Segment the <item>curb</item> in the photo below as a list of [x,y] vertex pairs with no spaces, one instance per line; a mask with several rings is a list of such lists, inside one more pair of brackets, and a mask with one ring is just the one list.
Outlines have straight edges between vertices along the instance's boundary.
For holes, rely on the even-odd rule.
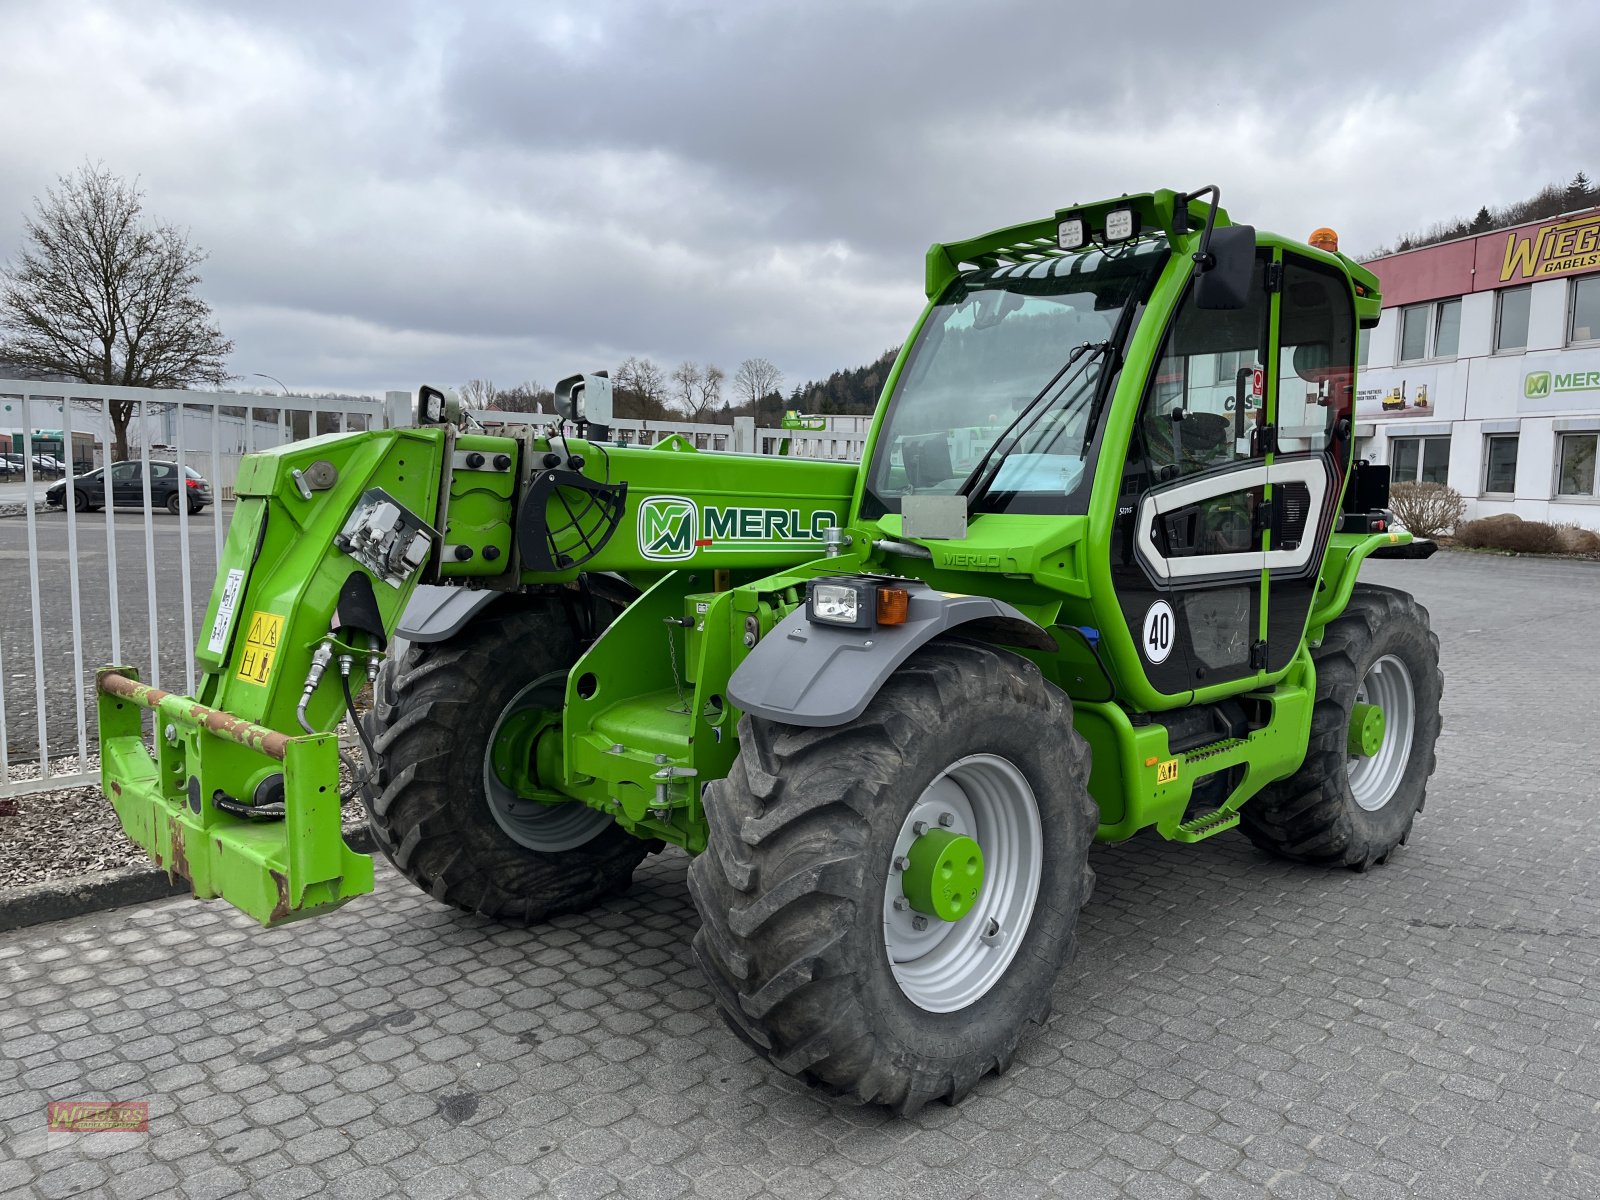
[[[174,879],[163,869],[148,865],[134,865],[0,890],[0,933],[147,902],[190,894],[188,882],[181,878]],[[360,853],[376,853],[376,847],[367,825],[346,831],[343,839],[350,848]]]

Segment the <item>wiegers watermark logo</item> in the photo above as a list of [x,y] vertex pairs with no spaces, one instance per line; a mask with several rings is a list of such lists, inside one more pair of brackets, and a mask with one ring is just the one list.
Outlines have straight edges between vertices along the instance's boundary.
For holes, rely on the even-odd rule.
[[825,509],[804,514],[800,509],[753,506],[699,506],[693,499],[665,495],[644,498],[637,515],[637,539],[641,556],[654,561],[672,561],[690,558],[698,552],[747,552],[768,549],[795,550],[824,546],[824,531],[838,524],[838,515]]
[[148,1132],[148,1101],[108,1102],[104,1101],[52,1101],[47,1106],[47,1132],[54,1133]]
[[1526,232],[1514,231],[1507,233],[1500,279],[1500,283],[1517,282],[1555,276],[1600,266],[1600,213],[1569,221],[1554,222]]

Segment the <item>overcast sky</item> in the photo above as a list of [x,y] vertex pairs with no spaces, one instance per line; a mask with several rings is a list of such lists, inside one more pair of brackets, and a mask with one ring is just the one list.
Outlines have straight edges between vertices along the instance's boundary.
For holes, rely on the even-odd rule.
[[1234,217],[1300,237],[1326,223],[1356,252],[1433,221],[1516,199],[1580,168],[1599,178],[1600,6],[1565,3],[1202,4],[841,2],[437,3],[370,2],[163,3],[0,0],[0,259],[13,257],[31,198],[88,159],[140,180],[150,216],[185,227],[209,254],[202,291],[235,346],[231,370],[275,374],[293,388],[370,392],[485,376],[502,385],[610,366],[635,353],[663,363],[771,358],[792,384],[864,362],[903,338],[920,306],[925,248],[1113,193],[1218,183]]

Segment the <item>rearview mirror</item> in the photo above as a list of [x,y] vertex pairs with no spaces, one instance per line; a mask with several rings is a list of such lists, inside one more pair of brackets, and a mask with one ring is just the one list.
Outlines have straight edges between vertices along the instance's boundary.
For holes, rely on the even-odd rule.
[[1025,298],[1018,293],[1007,291],[999,293],[983,293],[977,297],[973,321],[974,327],[981,330],[990,328],[998,324],[1006,316],[1021,308]]
[[1237,310],[1247,307],[1255,257],[1255,228],[1246,224],[1213,229],[1205,249],[1205,261],[1197,261],[1194,297],[1196,306],[1203,310]]

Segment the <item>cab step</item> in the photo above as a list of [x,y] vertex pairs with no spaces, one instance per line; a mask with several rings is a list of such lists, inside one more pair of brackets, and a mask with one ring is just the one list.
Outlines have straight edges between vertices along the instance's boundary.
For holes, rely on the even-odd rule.
[[1238,811],[1225,808],[1219,808],[1198,815],[1182,822],[1177,827],[1173,840],[1185,843],[1195,843],[1235,827],[1240,819]]

